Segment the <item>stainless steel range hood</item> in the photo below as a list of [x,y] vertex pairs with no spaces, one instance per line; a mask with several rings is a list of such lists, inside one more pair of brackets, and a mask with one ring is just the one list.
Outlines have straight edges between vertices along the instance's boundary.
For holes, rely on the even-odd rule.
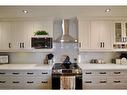
[[62,35],[55,40],[55,42],[60,43],[77,43],[77,40],[70,36],[69,33],[69,19],[63,19],[62,22]]

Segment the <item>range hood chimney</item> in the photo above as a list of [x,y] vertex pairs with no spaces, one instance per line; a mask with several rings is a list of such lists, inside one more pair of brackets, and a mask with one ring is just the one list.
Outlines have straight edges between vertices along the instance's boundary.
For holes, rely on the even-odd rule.
[[63,19],[62,22],[62,35],[55,40],[55,42],[60,43],[77,43],[77,40],[70,36],[69,33],[69,19]]

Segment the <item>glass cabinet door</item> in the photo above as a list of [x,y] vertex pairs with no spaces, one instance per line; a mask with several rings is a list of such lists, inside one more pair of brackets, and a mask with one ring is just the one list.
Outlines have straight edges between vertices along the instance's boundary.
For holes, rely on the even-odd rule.
[[[115,42],[121,42],[122,34],[122,23],[115,23]],[[127,28],[126,27],[126,29],[127,29]]]

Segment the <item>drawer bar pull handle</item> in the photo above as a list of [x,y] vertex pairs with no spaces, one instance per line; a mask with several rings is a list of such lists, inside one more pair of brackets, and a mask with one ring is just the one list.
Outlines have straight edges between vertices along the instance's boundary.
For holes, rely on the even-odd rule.
[[17,72],[11,74],[17,75],[21,73],[15,73]]
[[27,83],[35,83],[32,81],[27,81]]
[[42,74],[48,74],[48,72],[42,72]]
[[92,81],[85,81],[85,83],[92,83]]
[[100,83],[107,83],[107,81],[100,81]]
[[84,74],[92,74],[92,72],[87,72]]
[[21,83],[18,81],[13,81],[13,83]]
[[115,83],[120,83],[120,81],[112,81]]
[[32,75],[35,73],[28,73],[26,74]]
[[43,81],[40,83],[48,83],[48,81]]
[[0,83],[5,83],[7,81],[0,81]]
[[114,74],[120,74],[122,72],[114,72]]
[[106,72],[100,72],[100,74],[106,74]]
[[1,72],[0,71],[1,76],[2,74],[6,74],[7,73]]

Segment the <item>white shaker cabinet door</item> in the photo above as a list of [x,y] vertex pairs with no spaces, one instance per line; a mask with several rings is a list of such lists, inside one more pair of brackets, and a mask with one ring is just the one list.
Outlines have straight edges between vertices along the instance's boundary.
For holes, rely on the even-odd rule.
[[91,49],[99,49],[103,50],[108,49],[112,49],[111,33],[113,30],[112,26],[113,28],[113,23],[110,21],[91,21],[91,36],[90,34],[91,40]]
[[27,49],[31,49],[31,38],[33,34],[34,31],[33,28],[34,25],[33,22],[24,22],[24,30],[22,31],[24,31],[23,35],[24,33],[23,37],[24,39],[23,40],[24,44],[24,48]]
[[90,22],[88,21],[80,21],[78,22],[79,26],[79,38],[78,36],[79,42],[79,48],[80,50],[89,49],[90,47]]
[[102,21],[100,22],[101,24],[100,28],[101,26],[100,37],[100,41],[103,42],[103,48],[106,49],[112,49],[113,47],[112,48],[113,39],[112,41],[113,36],[112,38],[113,26],[113,22],[111,21]]
[[90,38],[90,45],[91,47],[89,48],[94,49],[100,49],[102,45],[101,46],[100,35],[100,30],[101,32],[100,24],[101,26],[100,22],[96,21],[92,21],[91,23],[91,27]]
[[1,39],[0,37],[1,41],[1,50],[6,50],[10,48],[11,48],[11,40],[12,42],[11,36],[12,32],[11,34],[11,22],[0,22],[0,33]]

